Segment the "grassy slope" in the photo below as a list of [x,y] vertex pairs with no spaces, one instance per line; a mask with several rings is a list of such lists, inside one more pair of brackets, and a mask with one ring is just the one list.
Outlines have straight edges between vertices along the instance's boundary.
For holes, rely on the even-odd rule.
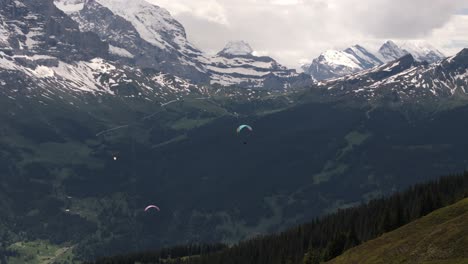
[[19,242],[11,245],[9,249],[13,250],[18,253],[18,256],[8,258],[8,263],[15,264],[38,264],[61,263],[79,263],[74,261],[73,262],[74,257],[72,251],[73,247],[67,246],[63,246],[53,245],[46,241],[41,241],[37,241],[27,242]]
[[433,264],[437,263],[450,264],[468,263],[468,198],[455,204],[436,211],[416,221],[396,230],[349,250],[342,255],[329,262],[331,264],[338,264],[343,263],[350,264],[357,263],[361,264],[370,263],[376,264],[381,263],[418,263]]

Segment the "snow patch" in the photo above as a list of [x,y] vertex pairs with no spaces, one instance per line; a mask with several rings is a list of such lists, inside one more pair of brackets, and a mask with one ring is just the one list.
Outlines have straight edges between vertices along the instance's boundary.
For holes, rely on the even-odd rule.
[[23,55],[15,55],[11,57],[15,58],[19,58],[28,60],[32,61],[41,60],[50,60],[57,59],[57,58],[52,56],[46,55],[45,55],[36,54],[31,56]]
[[20,67],[16,65],[14,61],[3,53],[0,52],[0,69],[7,70],[15,70],[20,68]]
[[376,66],[382,64],[382,62],[374,55],[369,51],[365,49],[365,48],[358,45],[355,45],[343,51],[351,55],[358,60],[361,64],[366,64],[365,67]]
[[321,54],[320,59],[321,60],[326,64],[330,65],[331,66],[345,66],[349,68],[357,69],[361,69],[361,66],[359,66],[359,63],[356,58],[355,58],[351,55],[347,53],[342,51],[332,50],[328,50]]
[[222,68],[210,66],[207,66],[208,69],[214,72],[225,74],[237,74],[249,76],[264,76],[270,73],[269,71],[266,72],[262,71],[258,71],[254,69],[237,67],[235,68]]
[[38,36],[42,35],[42,30],[40,29],[31,29],[31,30],[26,36],[25,45],[31,50],[35,49],[39,44],[39,41],[35,40],[36,36]]
[[230,86],[237,85],[243,83],[249,83],[251,87],[255,88],[259,88],[263,86],[263,79],[242,78],[230,76],[231,75],[227,75],[223,74],[225,75],[213,75],[210,82],[212,84],[216,84],[227,87]]
[[390,72],[396,67],[400,65],[400,61],[397,61],[393,63],[384,69],[383,70],[383,71]]
[[273,68],[274,65],[274,61],[259,61],[252,58],[239,57],[237,58],[228,58],[221,56],[216,56],[208,59],[202,60],[202,63],[218,66],[241,67],[251,67],[258,68],[269,69]]
[[81,11],[84,7],[84,0],[55,0],[54,3],[56,7],[64,12],[64,13],[69,14],[70,14]]
[[190,82],[179,77],[173,76],[166,74],[162,74],[162,73],[153,77],[152,80],[159,84],[160,86],[169,88],[169,89],[173,90],[177,90],[177,91],[181,89],[188,91],[189,91],[189,89],[192,85]]
[[14,2],[16,7],[26,7],[21,1],[15,0]]
[[463,80],[467,78],[468,78],[468,68],[465,72],[465,73],[455,75],[454,78],[456,80]]
[[0,47],[3,46],[9,46],[8,41],[9,36],[9,32],[6,28],[6,26],[3,21],[0,20]]
[[134,58],[134,55],[129,52],[128,50],[111,45],[109,45],[109,51],[110,53],[121,57],[130,58]]
[[48,67],[44,66],[37,66],[35,70],[33,72],[36,76],[42,78],[53,77],[55,74],[54,70]]

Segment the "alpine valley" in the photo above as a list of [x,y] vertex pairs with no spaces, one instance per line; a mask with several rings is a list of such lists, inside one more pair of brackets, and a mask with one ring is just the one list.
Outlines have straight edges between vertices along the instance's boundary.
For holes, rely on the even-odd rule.
[[[386,42],[376,53],[358,45],[342,51],[327,50],[304,69],[304,73],[285,67],[271,57],[255,55],[254,48],[244,41],[231,41],[216,55],[206,54],[188,41],[184,27],[164,9],[140,0],[90,0],[0,0],[0,263],[76,263],[102,256],[197,242],[233,243],[247,238],[282,230],[325,214],[395,192],[407,186],[468,168],[468,125],[468,48],[449,58],[428,44]],[[240,124],[250,124],[254,129],[246,141],[235,134]],[[149,204],[157,204],[162,211],[146,213],[142,210]]]

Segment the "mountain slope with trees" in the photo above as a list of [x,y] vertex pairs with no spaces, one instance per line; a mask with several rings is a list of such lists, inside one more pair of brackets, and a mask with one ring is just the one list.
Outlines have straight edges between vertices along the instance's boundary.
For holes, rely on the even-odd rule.
[[357,263],[361,264],[398,263],[455,263],[468,263],[468,220],[468,199],[464,199],[456,204],[438,210],[426,216],[387,234],[358,246],[347,251],[342,255],[327,263],[330,264],[348,264]]
[[[136,262],[151,263],[220,264],[273,264],[294,263],[313,264],[333,259],[347,250],[418,219],[438,209],[455,203],[468,197],[468,172],[461,175],[445,177],[435,181],[414,186],[404,192],[396,194],[386,198],[378,199],[357,207],[342,210],[324,217],[275,235],[260,236],[215,253],[178,257],[169,260],[161,254],[168,251],[155,251],[151,257],[148,252],[140,254],[125,255],[97,260],[94,264],[107,263],[132,263]],[[466,216],[466,200],[448,209],[433,213],[441,219],[451,218],[453,212],[457,212]],[[427,219],[423,218],[420,222],[425,223]],[[431,227],[426,225],[421,227],[426,228]],[[432,230],[426,229],[427,234]],[[453,249],[458,252],[459,247]]]

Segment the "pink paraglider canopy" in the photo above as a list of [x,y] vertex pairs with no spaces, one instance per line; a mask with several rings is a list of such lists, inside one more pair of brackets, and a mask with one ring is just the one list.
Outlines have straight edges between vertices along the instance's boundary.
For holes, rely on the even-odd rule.
[[152,208],[157,209],[155,210],[160,211],[160,208],[158,206],[154,205],[150,205],[146,207],[144,211],[146,212],[147,211]]

